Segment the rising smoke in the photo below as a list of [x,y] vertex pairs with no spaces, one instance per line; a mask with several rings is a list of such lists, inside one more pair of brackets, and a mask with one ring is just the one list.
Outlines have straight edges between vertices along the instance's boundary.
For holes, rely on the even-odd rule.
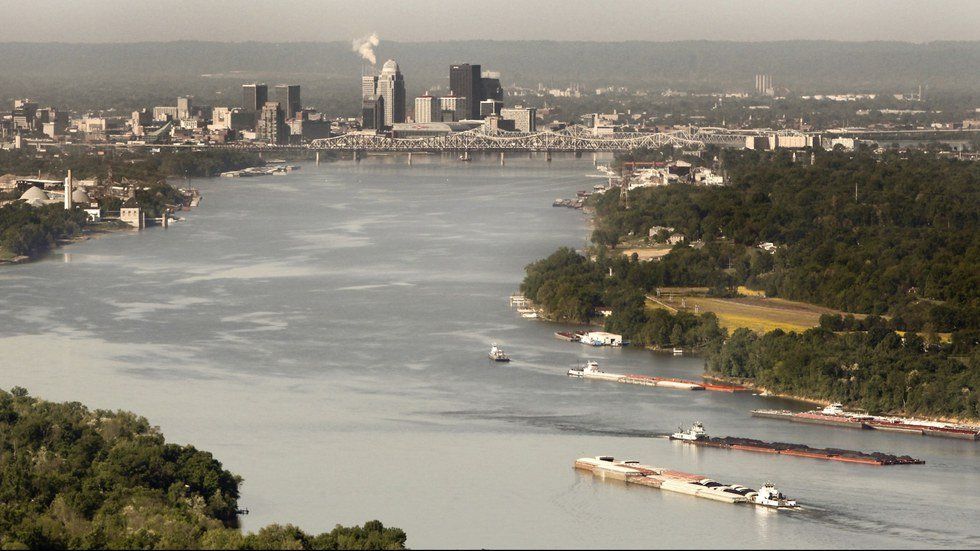
[[364,59],[372,65],[376,65],[376,57],[373,49],[380,43],[377,33],[373,33],[369,35],[352,41],[352,50],[356,52]]

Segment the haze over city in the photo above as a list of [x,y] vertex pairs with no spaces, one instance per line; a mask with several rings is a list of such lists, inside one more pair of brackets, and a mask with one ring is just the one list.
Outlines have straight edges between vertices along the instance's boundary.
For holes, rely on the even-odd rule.
[[33,21],[31,25],[5,25],[2,40],[36,42],[126,42],[192,40],[228,41],[313,42],[345,40],[372,32],[392,41],[436,41],[482,39],[512,40],[613,41],[636,40],[663,41],[692,40],[770,41],[777,40],[901,41],[914,42],[980,40],[980,3],[969,0],[866,0],[857,2],[848,0],[714,0],[691,2],[668,0],[616,0],[599,4],[589,0],[506,0],[489,3],[482,0],[439,1],[431,0],[354,2],[329,0],[285,0],[256,2],[177,0],[162,2],[43,0],[28,2],[2,0],[0,9],[10,21]]

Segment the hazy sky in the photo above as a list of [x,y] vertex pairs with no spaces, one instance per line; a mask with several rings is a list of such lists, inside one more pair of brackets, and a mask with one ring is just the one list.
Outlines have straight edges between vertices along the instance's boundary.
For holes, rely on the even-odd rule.
[[980,40],[980,0],[503,0],[375,0],[353,1],[313,0],[0,0],[0,41],[57,42],[113,42],[191,40],[232,41],[344,41],[376,31],[383,40],[414,41],[478,39],[525,40],[533,39],[610,41],[625,40],[689,40],[694,39],[750,41],[799,39],[932,41],[937,40]]

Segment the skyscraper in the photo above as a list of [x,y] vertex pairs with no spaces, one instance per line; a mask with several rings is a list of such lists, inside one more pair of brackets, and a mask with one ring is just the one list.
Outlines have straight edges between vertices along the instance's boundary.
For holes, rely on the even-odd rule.
[[394,123],[401,123],[405,122],[406,101],[405,82],[397,64],[394,60],[387,60],[383,66],[380,76],[378,77],[377,94],[384,98],[384,116],[385,126],[390,126]]
[[437,97],[429,95],[427,91],[425,95],[415,98],[414,111],[414,120],[418,123],[441,122],[441,116],[440,103]]
[[766,95],[770,96],[774,95],[774,91],[772,83],[772,77],[768,74],[757,74],[755,77],[755,85],[756,93],[760,95]]
[[268,100],[268,88],[266,84],[245,84],[243,87],[243,103],[242,107],[247,111],[254,112],[260,111],[264,106]]
[[378,95],[372,95],[362,99],[362,129],[369,130],[380,130],[384,126],[385,112],[385,103],[383,97]]
[[460,97],[452,94],[439,98],[440,110],[442,113],[441,122],[452,122],[462,120],[466,118],[465,113],[468,107],[468,99],[464,97]]
[[177,118],[180,120],[185,120],[190,118],[193,110],[191,97],[177,97]]
[[536,132],[536,108],[514,107],[516,108],[506,108],[502,109],[500,115],[502,119],[513,121],[514,125],[516,131],[529,133]]
[[288,138],[288,128],[285,123],[285,119],[284,112],[278,102],[272,101],[268,101],[264,105],[259,113],[258,120],[256,124],[256,131],[257,139],[266,143],[273,144],[285,144]]
[[275,101],[279,102],[283,109],[286,119],[291,119],[295,117],[297,112],[302,110],[300,95],[300,85],[288,85],[282,84],[275,87]]
[[481,70],[481,65],[459,64],[450,66],[450,88],[453,95],[466,99],[465,107],[462,118],[471,119],[479,116],[479,104],[484,99]]
[[377,87],[378,77],[375,75],[363,75],[361,82],[361,90],[362,100],[368,99],[377,93]]
[[483,100],[495,100],[503,103],[504,95],[504,91],[500,83],[500,76],[498,72],[487,71],[482,74],[481,82],[483,95]]

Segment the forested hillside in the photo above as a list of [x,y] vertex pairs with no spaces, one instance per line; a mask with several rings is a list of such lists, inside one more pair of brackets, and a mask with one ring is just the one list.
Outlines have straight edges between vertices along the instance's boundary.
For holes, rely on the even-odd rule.
[[270,525],[255,533],[243,534],[238,527],[238,503],[241,478],[228,471],[208,452],[170,443],[147,420],[130,413],[88,409],[78,403],[52,403],[30,397],[23,388],[15,388],[9,393],[0,391],[0,548],[7,549],[364,549],[404,549],[405,533],[372,520],[362,527],[342,528],[312,536],[291,525]]
[[[980,165],[918,153],[886,154],[830,152],[818,153],[813,164],[793,161],[789,153],[725,152],[720,159],[731,185],[708,187],[681,184],[632,190],[627,201],[611,192],[592,200],[596,209],[595,248],[592,260],[566,249],[528,266],[522,290],[558,320],[586,322],[600,304],[611,308],[614,313],[603,321],[606,327],[642,345],[691,347],[705,351],[709,372],[746,379],[777,392],[843,402],[874,411],[980,419],[980,193]],[[729,337],[712,314],[671,313],[646,304],[646,296],[665,286],[706,286],[715,297],[731,296],[740,285],[765,290],[767,295],[812,303],[871,316],[863,320],[825,316],[820,327],[800,334],[775,331],[761,337],[741,328]],[[652,226],[671,226],[685,238],[659,261],[642,262],[609,249],[622,241],[646,235]],[[773,254],[758,247],[764,241],[777,245]],[[951,332],[951,342],[940,343],[939,332]]]

